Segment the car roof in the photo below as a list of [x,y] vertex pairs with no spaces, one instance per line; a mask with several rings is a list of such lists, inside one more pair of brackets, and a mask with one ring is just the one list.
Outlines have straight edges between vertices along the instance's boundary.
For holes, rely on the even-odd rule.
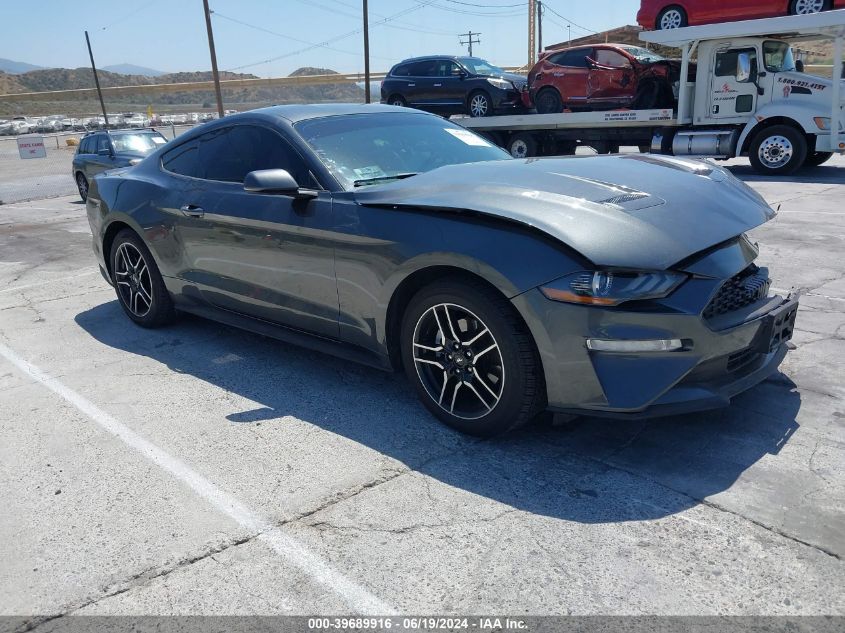
[[273,106],[249,111],[225,117],[217,121],[233,120],[243,118],[258,114],[282,118],[294,123],[304,120],[335,116],[359,114],[394,113],[418,114],[429,116],[433,116],[421,111],[412,109],[386,105],[376,104],[327,103],[323,104],[297,104]]
[[419,61],[425,61],[433,59],[448,59],[453,60],[461,58],[468,58],[468,56],[464,56],[449,54],[431,54],[433,55],[428,55],[405,59],[395,65],[398,65],[407,63],[411,63]]

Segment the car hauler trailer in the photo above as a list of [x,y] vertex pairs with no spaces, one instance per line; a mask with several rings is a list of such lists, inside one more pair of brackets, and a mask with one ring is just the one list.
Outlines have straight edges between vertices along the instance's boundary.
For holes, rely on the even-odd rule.
[[[456,122],[487,136],[517,157],[572,153],[577,145],[590,145],[601,153],[616,151],[620,145],[633,145],[657,153],[724,159],[748,155],[755,170],[765,174],[789,174],[802,166],[818,166],[836,153],[845,153],[843,63],[843,41],[845,37],[845,9],[810,15],[782,17],[646,32],[639,35],[643,41],[682,49],[682,65],[677,92],[677,110],[628,110],[551,114],[530,114],[462,119]],[[798,41],[825,39],[833,41],[833,79],[812,76],[795,68],[790,44]],[[692,56],[697,56],[694,82],[687,80]]]

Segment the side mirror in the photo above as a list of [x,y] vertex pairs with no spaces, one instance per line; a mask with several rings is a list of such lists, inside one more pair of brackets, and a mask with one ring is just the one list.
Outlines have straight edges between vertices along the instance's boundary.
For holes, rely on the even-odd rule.
[[244,180],[244,191],[255,193],[276,194],[292,197],[296,199],[312,199],[318,197],[318,192],[312,189],[301,188],[293,177],[288,171],[281,169],[256,170],[247,174]]
[[467,75],[466,71],[465,71],[461,69],[457,70],[453,70],[451,74],[453,75],[451,76],[457,77],[461,79],[466,79]]
[[796,71],[800,73],[804,73],[805,69],[805,66],[804,61],[799,59],[795,63]]
[[597,61],[592,58],[588,56],[585,56],[585,60],[588,67],[593,68],[594,68],[598,65]]
[[738,54],[737,60],[736,79],[738,83],[746,83],[750,82],[751,76],[751,57],[749,53],[744,52]]

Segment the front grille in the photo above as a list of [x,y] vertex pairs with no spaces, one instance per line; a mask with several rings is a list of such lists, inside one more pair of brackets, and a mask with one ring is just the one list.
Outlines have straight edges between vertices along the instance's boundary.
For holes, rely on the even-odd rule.
[[756,265],[752,264],[730,279],[724,282],[703,312],[703,318],[708,319],[732,312],[766,298],[769,291],[770,281],[766,272],[762,271]]

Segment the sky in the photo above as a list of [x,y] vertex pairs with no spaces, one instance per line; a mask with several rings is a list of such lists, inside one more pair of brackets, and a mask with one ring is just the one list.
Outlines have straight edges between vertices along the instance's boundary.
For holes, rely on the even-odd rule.
[[[71,68],[90,65],[83,32],[88,29],[98,67],[126,62],[167,72],[209,70],[210,66],[202,0],[30,0],[0,0],[0,57],[44,66]],[[219,69],[272,77],[286,76],[301,66],[328,68],[344,73],[363,72],[363,41],[361,31],[361,0],[209,0]],[[382,71],[404,58],[431,53],[461,54],[467,51],[460,43],[459,33],[480,32],[480,44],[474,45],[474,54],[501,66],[520,66],[527,62],[527,0],[369,0],[371,71]],[[582,36],[626,24],[634,24],[639,0],[547,0],[543,23],[543,44],[557,43]]]

